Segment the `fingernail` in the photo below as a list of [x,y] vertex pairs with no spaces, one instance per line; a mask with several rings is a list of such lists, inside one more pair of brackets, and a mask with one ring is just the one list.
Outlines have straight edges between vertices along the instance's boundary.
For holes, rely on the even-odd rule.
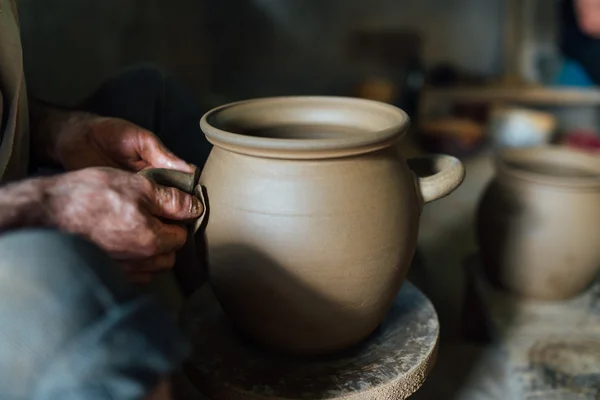
[[195,215],[193,216],[200,215],[203,211],[203,205],[201,201],[197,198],[196,197],[192,197],[191,205],[191,209],[190,211],[191,215]]

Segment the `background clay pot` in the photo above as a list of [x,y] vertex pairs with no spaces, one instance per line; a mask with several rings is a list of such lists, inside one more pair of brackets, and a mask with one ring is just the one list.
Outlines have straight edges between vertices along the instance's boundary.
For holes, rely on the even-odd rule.
[[578,294],[590,284],[598,272],[600,264],[600,158],[558,147],[547,146],[534,148],[506,149],[497,155],[497,175],[488,187],[480,203],[478,218],[478,235],[482,259],[488,276],[497,284],[511,291],[525,296],[542,299],[563,299]]
[[209,281],[221,305],[234,324],[250,337],[268,346],[295,353],[319,353],[341,349],[357,343],[373,332],[382,320],[401,286],[415,251],[419,217],[424,203],[447,195],[461,183],[464,177],[463,165],[453,157],[439,156],[423,160],[438,173],[418,180],[403,159],[399,158],[395,144],[408,127],[409,119],[403,111],[390,105],[362,99],[326,97],[287,97],[252,100],[226,105],[211,111],[202,118],[201,128],[214,147],[199,179],[207,194],[206,238]]

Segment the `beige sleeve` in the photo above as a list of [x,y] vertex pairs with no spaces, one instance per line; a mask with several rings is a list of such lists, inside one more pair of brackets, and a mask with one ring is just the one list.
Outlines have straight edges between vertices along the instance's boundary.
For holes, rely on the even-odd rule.
[[16,0],[0,0],[0,11],[2,8],[7,6],[11,8],[12,13],[14,16],[18,26],[19,24],[19,20],[18,11],[16,3]]

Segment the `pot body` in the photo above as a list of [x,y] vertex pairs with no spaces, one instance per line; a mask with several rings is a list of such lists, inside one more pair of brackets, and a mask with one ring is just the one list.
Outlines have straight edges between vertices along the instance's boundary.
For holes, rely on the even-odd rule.
[[209,281],[225,312],[242,331],[260,343],[283,350],[300,353],[318,353],[340,349],[356,344],[376,329],[399,291],[415,250],[422,202],[417,194],[415,176],[391,146],[375,152],[343,158],[308,160],[272,159],[245,155],[215,147],[212,151],[200,179],[208,194],[208,221],[205,231],[208,256]]
[[[481,200],[478,213],[478,237],[483,264],[487,275],[492,281],[508,290],[527,297],[550,300],[569,298],[583,291],[597,275],[600,264],[600,190],[582,185],[572,187],[555,184],[548,179],[540,181],[517,175],[500,169],[495,178],[488,186]],[[554,164],[551,168],[554,172],[561,171],[564,154],[553,150],[544,155],[542,150],[532,150],[532,160],[545,158],[544,164]],[[528,150],[516,150],[524,156]],[[556,179],[570,178],[565,176]]]

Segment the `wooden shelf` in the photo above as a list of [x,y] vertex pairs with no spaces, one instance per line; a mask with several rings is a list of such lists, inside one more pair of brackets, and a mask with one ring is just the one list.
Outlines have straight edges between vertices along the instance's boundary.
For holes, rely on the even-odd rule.
[[600,90],[596,89],[585,89],[574,87],[556,87],[552,88],[544,87],[468,87],[460,88],[439,89],[429,88],[423,91],[423,100],[436,102],[439,101],[462,102],[488,102],[511,103],[535,105],[560,106],[600,106]]

